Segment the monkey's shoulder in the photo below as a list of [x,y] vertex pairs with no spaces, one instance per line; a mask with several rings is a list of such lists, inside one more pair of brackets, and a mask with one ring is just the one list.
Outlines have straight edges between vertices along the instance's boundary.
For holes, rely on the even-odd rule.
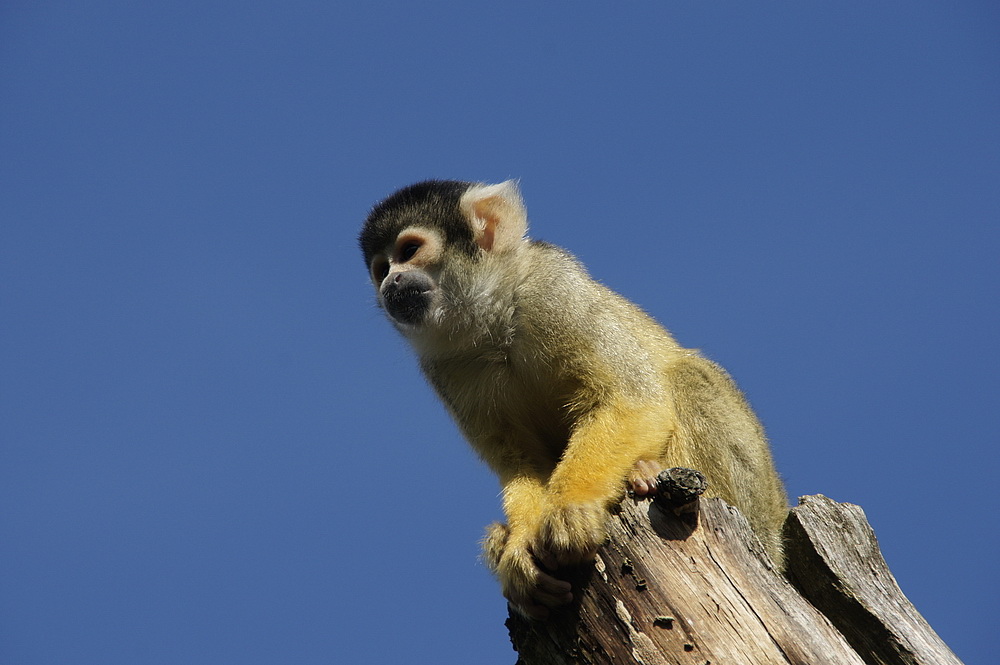
[[543,241],[530,241],[525,258],[529,265],[519,290],[517,299],[522,327],[533,328],[538,334],[552,336],[558,333],[561,337],[589,347],[597,343],[614,345],[617,341],[629,347],[637,345],[658,346],[662,344],[672,348],[677,346],[669,332],[642,308],[593,277],[583,263],[571,252],[559,246]]

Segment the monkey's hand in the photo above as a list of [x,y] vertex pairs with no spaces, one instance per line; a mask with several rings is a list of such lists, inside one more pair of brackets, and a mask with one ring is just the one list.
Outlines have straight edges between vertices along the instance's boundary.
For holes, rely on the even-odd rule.
[[516,537],[512,537],[509,529],[505,524],[495,523],[488,527],[483,543],[484,559],[499,579],[504,596],[515,610],[527,617],[540,620],[548,617],[551,608],[572,602],[571,585],[567,582],[556,578],[541,569],[529,548]]
[[532,551],[545,567],[553,571],[564,566],[593,561],[597,549],[606,537],[607,510],[603,501],[585,502],[552,507],[542,516],[536,540],[532,547]]

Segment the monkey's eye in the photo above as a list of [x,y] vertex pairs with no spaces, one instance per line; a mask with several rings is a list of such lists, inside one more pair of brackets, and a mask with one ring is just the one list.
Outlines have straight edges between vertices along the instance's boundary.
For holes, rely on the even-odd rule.
[[401,246],[399,255],[401,261],[405,262],[411,259],[421,247],[421,243],[414,241],[407,241]]

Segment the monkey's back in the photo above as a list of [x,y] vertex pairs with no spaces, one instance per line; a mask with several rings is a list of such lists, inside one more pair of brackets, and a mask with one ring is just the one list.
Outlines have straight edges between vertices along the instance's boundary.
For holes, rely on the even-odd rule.
[[[606,399],[609,394],[622,392],[637,400],[652,399],[676,418],[676,428],[666,445],[662,463],[671,466],[684,466],[702,471],[709,480],[709,496],[718,496],[743,511],[776,563],[782,564],[780,533],[787,511],[787,497],[774,465],[764,430],[740,389],[724,369],[694,350],[681,347],[667,330],[636,305],[590,277],[573,255],[555,246],[537,242],[536,249],[540,254],[530,286],[539,294],[548,288],[556,296],[544,302],[542,317],[526,317],[544,324],[532,332],[532,337],[552,336],[553,356],[573,368],[573,357],[579,351],[588,366],[575,370],[585,375],[600,377],[596,383],[580,383],[580,413],[588,413],[594,401]],[[560,314],[564,311],[585,312],[585,318]]]

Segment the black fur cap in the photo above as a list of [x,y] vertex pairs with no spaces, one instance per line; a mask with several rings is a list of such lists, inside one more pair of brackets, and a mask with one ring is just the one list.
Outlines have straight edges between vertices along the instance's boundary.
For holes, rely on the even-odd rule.
[[370,264],[373,255],[392,243],[400,231],[409,226],[422,226],[443,231],[446,242],[450,247],[457,247],[474,256],[477,248],[469,222],[462,214],[459,208],[460,198],[473,183],[448,180],[427,180],[398,190],[373,208],[368,217],[359,236],[359,243],[366,265]]

